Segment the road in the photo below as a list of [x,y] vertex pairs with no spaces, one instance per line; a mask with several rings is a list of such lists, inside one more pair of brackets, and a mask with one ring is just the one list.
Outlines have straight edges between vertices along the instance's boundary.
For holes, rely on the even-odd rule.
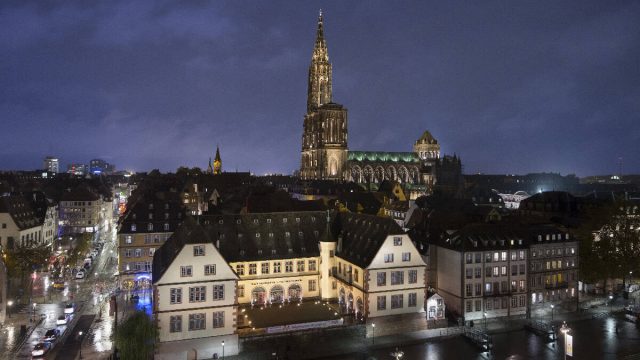
[[[472,343],[465,338],[461,336],[439,340],[429,340],[417,345],[403,346],[398,349],[405,353],[402,359],[456,360],[461,359],[501,359],[518,360],[522,359],[559,360],[564,358],[563,349],[565,340],[560,336],[556,342],[546,342],[540,337],[526,330],[519,330],[506,333],[494,334],[493,339],[494,348],[492,354],[482,352]],[[573,335],[574,359],[596,359],[600,360],[619,359],[634,355],[640,359],[640,331],[635,324],[625,321],[620,313],[615,316],[589,320],[578,321],[569,324]],[[392,359],[391,352],[395,351],[395,347],[384,347],[360,353],[323,358],[327,360],[355,360]],[[618,328],[616,333],[616,324]]]
[[[36,309],[36,315],[44,314],[43,319],[23,344],[16,351],[6,352],[0,356],[3,359],[30,359],[33,347],[37,344],[48,329],[57,328],[64,334],[45,358],[50,359],[74,359],[80,351],[81,345],[84,341],[90,341],[101,351],[110,351],[111,321],[108,316],[108,294],[115,288],[115,280],[113,276],[116,270],[116,262],[112,259],[116,255],[115,246],[115,226],[113,230],[102,235],[106,242],[86,278],[81,280],[68,280],[64,291],[44,287],[43,291],[46,299],[51,299],[52,303],[48,304],[37,304]],[[73,301],[76,305],[76,310],[66,326],[56,326],[56,320],[63,312],[64,304],[69,301]],[[96,333],[92,328],[96,322],[101,324],[104,330]],[[99,317],[104,313],[104,318]]]

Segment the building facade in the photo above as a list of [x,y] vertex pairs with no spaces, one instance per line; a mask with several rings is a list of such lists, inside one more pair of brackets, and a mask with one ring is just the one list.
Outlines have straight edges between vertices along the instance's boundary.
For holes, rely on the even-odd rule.
[[187,226],[173,235],[173,242],[162,247],[154,259],[153,276],[154,281],[153,296],[154,315],[158,329],[158,344],[155,359],[174,359],[221,358],[225,355],[234,355],[238,353],[238,341],[236,320],[237,316],[237,287],[238,278],[202,229],[195,226]]
[[80,185],[73,189],[64,193],[61,197],[59,204],[59,217],[62,227],[62,232],[66,234],[82,233],[86,232],[93,233],[106,226],[105,220],[112,215],[107,212],[113,212],[112,208],[113,204],[88,186]]
[[5,195],[0,197],[0,243],[3,251],[10,251],[19,247],[36,247],[49,244],[45,241],[52,238],[46,236],[43,232],[49,229],[33,209],[30,203],[21,195]]
[[466,321],[477,321],[490,318],[526,315],[527,309],[527,264],[528,256],[527,245],[519,234],[513,232],[482,225],[472,225],[455,232],[448,238],[434,246],[437,271],[437,291],[445,300],[448,310],[462,317]]
[[55,157],[50,156],[46,156],[44,160],[43,165],[43,169],[47,171],[55,174],[59,173],[59,159]]
[[172,192],[159,192],[147,197],[140,197],[134,200],[120,220],[118,231],[118,270],[120,286],[125,290],[148,289],[151,285],[152,265],[154,253],[173,233],[183,220],[184,211],[179,194]]

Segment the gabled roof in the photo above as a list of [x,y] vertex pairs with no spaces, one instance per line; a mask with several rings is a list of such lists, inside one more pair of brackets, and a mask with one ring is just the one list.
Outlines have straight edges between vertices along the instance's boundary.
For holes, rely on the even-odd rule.
[[346,213],[340,213],[337,218],[334,228],[337,233],[338,244],[336,251],[336,255],[362,268],[368,267],[388,236],[393,235],[404,234],[401,228],[391,219],[369,215]]
[[42,224],[42,223],[28,202],[20,195],[6,195],[4,196],[0,196],[0,213],[9,213],[16,225],[21,230],[28,229]]
[[425,144],[423,143],[432,144],[437,144],[437,141],[432,135],[429,131],[425,131],[422,135],[416,142],[416,144]]
[[63,193],[61,197],[61,201],[96,201],[100,199],[100,197],[94,189],[90,188],[87,184],[80,184],[71,190]]
[[166,271],[179,253],[186,244],[194,244],[209,243],[213,242],[192,217],[187,217],[182,224],[163,245],[155,251],[153,259],[152,274],[152,278],[154,283],[158,281]]

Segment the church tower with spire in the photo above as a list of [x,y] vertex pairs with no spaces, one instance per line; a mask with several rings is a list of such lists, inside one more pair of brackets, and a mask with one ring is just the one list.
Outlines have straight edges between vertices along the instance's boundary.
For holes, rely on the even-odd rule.
[[324,35],[324,28],[322,11],[320,11],[315,43],[308,75],[307,113],[304,118],[302,142],[300,177],[303,179],[344,180],[348,178],[347,169],[347,109],[341,105],[332,102],[332,66],[329,59],[326,41]]
[[220,174],[222,171],[222,163],[219,150],[219,149],[218,145],[216,148],[216,152],[213,164],[213,174],[216,175]]

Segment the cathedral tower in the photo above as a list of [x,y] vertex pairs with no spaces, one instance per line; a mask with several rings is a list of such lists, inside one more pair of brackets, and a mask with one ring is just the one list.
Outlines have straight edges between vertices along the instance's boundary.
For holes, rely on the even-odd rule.
[[307,113],[304,118],[302,141],[302,154],[300,174],[302,179],[316,179],[345,180],[347,176],[347,110],[341,105],[332,102],[332,66],[329,60],[327,47],[324,33],[322,12],[320,12],[315,43],[309,70],[308,81]]
[[217,145],[216,152],[213,164],[213,174],[215,174],[216,175],[221,173],[222,171],[222,164],[220,155],[219,151],[219,147]]

